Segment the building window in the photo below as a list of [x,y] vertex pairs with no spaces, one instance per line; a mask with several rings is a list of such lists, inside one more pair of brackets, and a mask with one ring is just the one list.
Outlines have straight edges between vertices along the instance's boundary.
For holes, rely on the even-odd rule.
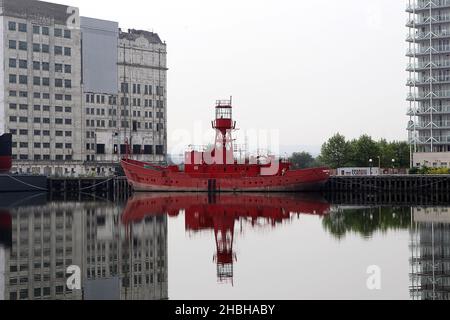
[[47,35],[48,37],[49,33],[49,27],[42,27],[42,33],[43,35]]
[[12,68],[16,68],[17,66],[17,60],[15,59],[9,59],[9,67]]
[[38,44],[34,43],[33,46],[33,52],[39,52],[41,51],[41,47],[40,44]]
[[19,41],[19,50],[21,50],[26,51],[27,49],[27,42],[21,41]]
[[9,77],[9,83],[17,83],[17,76],[13,74],[10,74]]
[[62,29],[58,28],[55,28],[54,31],[54,36],[57,37],[62,37]]
[[28,65],[27,60],[19,60],[19,68],[23,69],[27,69],[28,67]]
[[72,84],[71,80],[64,80],[64,84],[65,88],[72,88]]
[[43,79],[42,77],[42,85],[45,86],[49,86],[50,84],[50,79],[48,77],[44,77]]
[[55,79],[55,87],[56,87],[60,88],[63,87],[63,80],[61,79]]
[[160,145],[157,145],[156,148],[156,154],[159,155],[163,155],[164,153],[164,146]]
[[57,55],[62,55],[62,50],[64,49],[60,46],[55,46],[54,49],[54,54]]
[[33,26],[33,34],[40,34],[40,26]]
[[19,83],[22,84],[26,85],[28,81],[28,77],[24,75],[20,75],[19,78]]
[[9,96],[14,97],[18,96],[17,95],[17,91],[12,90],[10,91],[9,92]]
[[71,48],[69,47],[65,47],[64,50],[64,55],[67,56],[71,56]]
[[19,23],[18,26],[18,30],[21,32],[27,32],[27,25],[24,23]]
[[45,44],[42,44],[42,45],[41,49],[43,53],[49,53],[50,49],[49,51],[49,45]]
[[64,72],[67,73],[71,73],[71,65],[65,65],[64,68]]
[[16,22],[14,22],[10,21],[9,23],[8,21],[8,27],[9,31],[16,31]]
[[9,105],[9,109],[14,110],[18,109],[17,108],[17,104],[15,103],[10,103]]
[[40,86],[41,82],[41,78],[39,77],[33,77],[33,84],[37,86]]
[[71,38],[71,31],[69,30],[64,30],[64,38],[69,39]]
[[42,69],[45,71],[49,71],[49,66],[51,65],[47,62],[42,62]]
[[9,48],[12,49],[17,49],[17,41],[13,40],[9,40]]
[[40,70],[41,66],[39,61],[33,61],[33,70]]
[[62,72],[63,65],[61,64],[57,64],[59,63],[55,64],[55,72]]

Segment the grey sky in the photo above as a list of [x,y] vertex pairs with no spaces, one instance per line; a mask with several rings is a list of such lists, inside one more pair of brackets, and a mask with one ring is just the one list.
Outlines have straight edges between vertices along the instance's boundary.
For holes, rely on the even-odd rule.
[[317,1],[295,0],[229,0],[225,1],[205,0],[129,0],[125,1],[49,0],[80,7],[81,15],[118,21],[123,29],[136,28],[156,31],[167,42],[169,58],[168,109],[169,134],[179,128],[190,130],[192,121],[201,120],[207,130],[212,117],[214,101],[233,95],[235,103],[235,117],[240,128],[280,129],[281,145],[294,149],[298,146],[312,146],[311,150],[317,150],[324,140],[338,131],[351,138],[367,133],[377,138],[406,140],[406,67],[405,49],[406,23],[405,0],[327,0]]

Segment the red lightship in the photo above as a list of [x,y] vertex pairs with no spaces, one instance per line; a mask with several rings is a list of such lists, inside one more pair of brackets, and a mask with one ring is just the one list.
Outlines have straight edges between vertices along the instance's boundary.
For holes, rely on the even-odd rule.
[[289,161],[276,160],[275,156],[257,157],[252,161],[247,157],[243,163],[239,163],[234,156],[232,132],[237,127],[232,118],[232,104],[230,99],[225,101],[216,101],[216,119],[211,123],[216,132],[215,149],[206,152],[192,151],[186,152],[184,170],[180,170],[179,166],[171,166],[163,167],[131,159],[127,156],[120,161],[128,180],[135,191],[174,191],[197,192],[268,192],[303,191],[317,191],[328,181],[331,171],[327,168],[316,168],[300,170],[291,170]]

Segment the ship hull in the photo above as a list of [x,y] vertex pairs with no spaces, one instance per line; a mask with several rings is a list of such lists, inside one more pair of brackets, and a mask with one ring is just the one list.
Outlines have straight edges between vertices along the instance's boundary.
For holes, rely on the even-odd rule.
[[204,176],[198,177],[187,174],[183,172],[172,172],[164,170],[156,170],[148,168],[136,161],[122,160],[121,164],[127,177],[128,181],[135,191],[142,192],[309,192],[322,190],[329,179],[329,170],[325,168],[318,168],[288,171],[284,176],[234,177],[220,177]]

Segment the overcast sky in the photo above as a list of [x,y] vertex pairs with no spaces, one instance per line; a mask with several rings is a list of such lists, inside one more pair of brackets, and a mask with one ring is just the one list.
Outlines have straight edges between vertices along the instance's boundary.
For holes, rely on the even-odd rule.
[[193,130],[193,121],[201,120],[206,130],[212,121],[214,101],[234,95],[234,115],[241,129],[279,129],[281,145],[294,149],[308,148],[312,151],[317,150],[324,141],[337,131],[352,139],[366,133],[378,138],[406,140],[407,134],[405,71],[406,0],[325,0],[317,1],[295,0],[229,0],[225,1],[205,0],[152,0],[103,1],[81,0],[50,0],[50,1],[79,7],[82,16],[118,21],[122,29],[133,28],[157,32],[168,45],[168,122],[169,136],[177,129]]

